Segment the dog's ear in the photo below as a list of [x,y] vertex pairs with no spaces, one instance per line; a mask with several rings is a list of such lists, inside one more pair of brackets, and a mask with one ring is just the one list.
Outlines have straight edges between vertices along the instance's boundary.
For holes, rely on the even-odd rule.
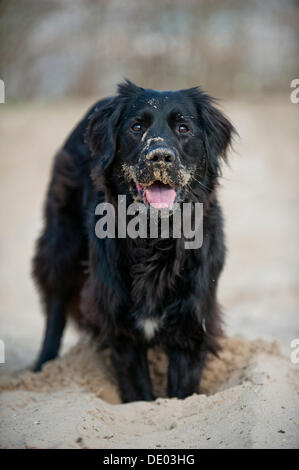
[[233,136],[237,133],[233,125],[223,113],[215,106],[216,100],[197,87],[187,90],[188,95],[192,98],[197,110],[198,119],[200,128],[203,134],[204,144],[209,165],[214,174],[218,173],[220,157],[227,162],[227,154],[232,142]]
[[125,99],[130,99],[135,98],[141,93],[145,91],[144,88],[138,86],[132,82],[128,79],[125,79],[124,82],[118,84],[118,94]]
[[107,102],[97,107],[89,118],[89,123],[85,135],[85,140],[91,149],[92,155],[97,156],[100,160],[103,170],[107,169],[112,162],[115,156],[117,143],[117,133],[120,119],[123,107],[121,98],[117,96]]

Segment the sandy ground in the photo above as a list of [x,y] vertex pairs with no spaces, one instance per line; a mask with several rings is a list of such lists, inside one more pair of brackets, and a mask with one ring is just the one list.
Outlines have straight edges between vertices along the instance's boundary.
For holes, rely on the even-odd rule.
[[[290,362],[290,341],[299,337],[298,307],[299,303],[298,274],[299,261],[298,240],[298,176],[299,172],[298,145],[298,105],[291,104],[288,97],[277,97],[257,102],[244,101],[225,103],[224,107],[238,129],[241,137],[236,145],[230,168],[225,168],[221,191],[227,226],[228,260],[220,285],[220,299],[225,312],[228,338],[224,339],[224,350],[219,360],[210,358],[203,382],[203,394],[181,400],[160,398],[153,403],[120,404],[107,353],[100,353],[85,337],[78,342],[78,335],[70,326],[66,334],[61,358],[46,366],[42,374],[34,375],[26,370],[36,356],[41,340],[43,325],[38,298],[30,278],[30,262],[34,240],[41,227],[41,209],[53,155],[74,123],[80,118],[91,101],[48,105],[1,105],[0,136],[0,212],[1,222],[0,245],[0,299],[1,303],[0,338],[5,341],[6,363],[0,365],[1,378],[0,447],[33,447],[164,448],[299,447],[299,364],[295,365]],[[166,360],[157,350],[151,357],[153,381],[159,394],[164,397]]]

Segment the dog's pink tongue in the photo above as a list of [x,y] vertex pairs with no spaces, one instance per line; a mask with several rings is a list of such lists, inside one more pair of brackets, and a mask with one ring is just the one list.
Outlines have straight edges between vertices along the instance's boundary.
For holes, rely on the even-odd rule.
[[169,186],[162,183],[154,183],[145,189],[144,194],[147,200],[151,205],[157,209],[160,209],[170,207],[174,203],[176,196],[176,191]]

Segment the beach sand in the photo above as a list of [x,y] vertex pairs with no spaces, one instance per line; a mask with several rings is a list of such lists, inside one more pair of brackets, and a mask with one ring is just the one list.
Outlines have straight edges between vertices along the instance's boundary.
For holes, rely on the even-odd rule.
[[299,337],[298,240],[299,229],[298,208],[299,204],[298,107],[289,102],[289,97],[271,97],[259,101],[241,100],[224,103],[225,111],[232,119],[240,134],[230,166],[224,169],[220,191],[225,214],[228,251],[227,263],[220,283],[219,296],[225,315],[227,337],[223,339],[223,351],[219,358],[210,358],[204,373],[201,394],[182,400],[165,398],[167,360],[160,350],[150,352],[151,371],[156,392],[160,397],[156,401],[121,404],[110,363],[108,351],[101,352],[89,338],[80,336],[71,325],[67,329],[60,358],[46,365],[40,374],[32,374],[28,369],[36,357],[42,339],[43,319],[37,293],[30,277],[30,261],[35,240],[41,228],[41,211],[53,156],[74,124],[81,118],[91,101],[62,102],[57,104],[2,105],[0,125],[0,215],[1,219],[0,250],[1,261],[0,272],[0,338],[5,344],[5,363],[0,365],[0,447],[5,448],[252,448],[299,448],[299,364],[292,364],[290,342]]

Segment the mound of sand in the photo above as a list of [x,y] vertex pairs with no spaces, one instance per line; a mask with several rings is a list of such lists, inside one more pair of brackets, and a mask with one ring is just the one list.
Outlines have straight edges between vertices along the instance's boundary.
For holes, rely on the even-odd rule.
[[286,357],[282,357],[276,344],[259,340],[253,341],[225,338],[220,358],[209,357],[202,381],[202,394],[192,396],[184,400],[165,399],[167,359],[161,350],[154,350],[149,352],[150,366],[155,392],[160,397],[154,402],[121,403],[107,351],[98,351],[95,345],[84,338],[64,356],[46,365],[41,373],[35,374],[27,370],[3,377],[0,383],[1,397],[1,424],[0,437],[1,447],[50,448],[195,448],[270,447],[299,447],[299,373]]

